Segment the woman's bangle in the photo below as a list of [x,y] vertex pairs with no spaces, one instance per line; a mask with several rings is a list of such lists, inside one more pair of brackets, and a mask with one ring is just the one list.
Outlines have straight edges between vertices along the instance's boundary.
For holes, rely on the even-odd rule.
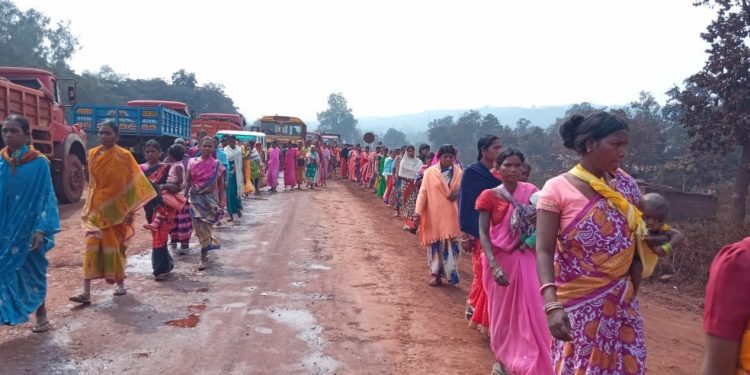
[[669,256],[673,249],[673,246],[671,245],[672,244],[668,242],[660,246],[665,253],[665,255]]
[[563,310],[564,306],[559,302],[555,301],[556,302],[550,302],[544,305],[544,313],[547,314],[555,310]]
[[546,283],[541,286],[539,290],[541,295],[542,294],[543,294],[545,289],[552,287],[556,289],[557,289],[556,284],[553,282],[549,283]]

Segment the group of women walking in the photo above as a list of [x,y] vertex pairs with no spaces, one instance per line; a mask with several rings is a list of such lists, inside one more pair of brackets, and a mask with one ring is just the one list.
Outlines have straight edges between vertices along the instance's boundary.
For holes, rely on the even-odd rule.
[[[547,181],[541,191],[526,181],[530,169],[521,150],[504,149],[499,138],[488,134],[477,142],[477,161],[465,168],[457,159],[458,152],[452,145],[441,145],[433,155],[427,145],[390,150],[378,146],[373,153],[358,146],[336,150],[345,176],[378,194],[405,220],[405,230],[415,230],[426,251],[430,287],[460,283],[459,260],[463,251],[471,254],[473,278],[465,312],[471,326],[487,332],[496,361],[492,374],[645,374],[646,354],[643,319],[629,269],[638,256],[640,218],[638,205],[641,195],[637,182],[620,168],[628,143],[628,125],[617,116],[603,112],[570,118],[559,128],[564,146],[580,154],[579,163],[569,171]],[[266,159],[261,148],[241,146],[230,139],[224,150],[216,149],[217,140],[204,136],[187,152],[182,141],[169,147],[165,159],[157,141],[145,144],[146,163],[139,166],[130,152],[118,146],[118,128],[112,121],[98,124],[100,145],[88,151],[89,182],[84,217],[83,292],[69,299],[82,304],[91,304],[91,281],[99,278],[116,285],[114,295],[125,295],[125,259],[128,242],[135,232],[134,215],[143,207],[152,236],[154,274],[159,280],[175,266],[167,245],[170,239],[174,249],[186,250],[193,231],[201,247],[200,268],[206,268],[208,252],[221,246],[212,229],[220,224],[225,208],[241,214],[241,206],[234,199],[257,190],[265,159],[268,179],[279,175],[281,152],[272,146]],[[0,162],[0,324],[21,324],[35,312],[34,333],[50,329],[45,306],[47,255],[61,226],[47,159],[29,145],[30,125],[22,116],[9,116],[2,124],[3,147]],[[747,239],[722,250],[714,261],[706,299],[707,354],[703,374],[747,373],[750,368],[750,301],[734,283],[747,281],[750,268],[750,243]],[[324,146],[298,144],[284,152],[285,185],[300,188],[299,175],[303,171],[309,188],[324,183],[333,151]]]
[[[442,145],[434,155],[425,144],[418,151],[412,146],[402,148],[395,158],[395,168],[387,172],[396,179],[393,198],[384,200],[405,217],[404,229],[417,232],[419,242],[426,250],[430,286],[459,283],[459,259],[462,252],[471,253],[473,278],[465,313],[470,326],[488,334],[496,361],[491,371],[496,374],[644,374],[646,369],[646,351],[643,322],[629,270],[636,257],[638,223],[633,219],[641,194],[636,181],[620,168],[628,143],[628,125],[617,116],[602,112],[585,117],[573,116],[559,129],[563,144],[580,155],[580,161],[573,169],[549,180],[541,190],[527,181],[531,169],[521,151],[503,147],[499,137],[489,135],[479,139],[477,161],[465,168],[457,161],[457,151],[452,145]],[[355,146],[348,157],[350,179],[368,188],[377,160],[395,156]]]

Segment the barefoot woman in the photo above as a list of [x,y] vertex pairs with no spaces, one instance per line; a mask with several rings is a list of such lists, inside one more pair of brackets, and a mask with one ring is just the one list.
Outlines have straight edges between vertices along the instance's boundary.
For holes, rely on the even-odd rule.
[[119,129],[115,121],[107,120],[99,125],[98,133],[101,145],[90,150],[88,155],[89,167],[89,179],[88,194],[82,215],[85,237],[85,249],[83,267],[84,278],[83,293],[69,299],[74,302],[90,304],[90,292],[91,280],[103,279],[110,284],[117,284],[114,295],[118,296],[126,294],[124,283],[125,276],[126,254],[129,239],[134,235],[133,214],[156,196],[156,192],[129,151],[118,146]]
[[36,323],[33,332],[45,332],[49,327],[45,306],[47,263],[45,255],[54,245],[54,236],[60,228],[56,199],[53,191],[48,160],[37,151],[27,146],[30,130],[28,121],[21,116],[13,115],[5,120],[2,126],[2,138],[6,146],[1,152],[0,163],[0,324],[20,324],[26,322],[30,313],[36,311]]

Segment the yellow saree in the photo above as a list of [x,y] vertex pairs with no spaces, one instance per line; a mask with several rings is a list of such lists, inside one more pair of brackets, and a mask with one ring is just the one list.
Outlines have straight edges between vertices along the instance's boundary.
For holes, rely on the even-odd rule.
[[83,210],[82,219],[85,232],[84,280],[103,278],[110,284],[124,280],[125,256],[128,241],[134,234],[132,214],[155,197],[156,193],[149,181],[141,171],[136,161],[129,151],[118,146],[108,149],[99,146],[89,151],[89,183],[86,203]]

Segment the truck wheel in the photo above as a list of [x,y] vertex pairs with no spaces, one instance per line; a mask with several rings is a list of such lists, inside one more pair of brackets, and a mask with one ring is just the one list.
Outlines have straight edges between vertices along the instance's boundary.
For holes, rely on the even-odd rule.
[[71,153],[67,157],[63,170],[59,173],[54,174],[54,185],[59,203],[73,203],[79,201],[82,195],[84,186],[84,168],[80,158],[76,155]]

